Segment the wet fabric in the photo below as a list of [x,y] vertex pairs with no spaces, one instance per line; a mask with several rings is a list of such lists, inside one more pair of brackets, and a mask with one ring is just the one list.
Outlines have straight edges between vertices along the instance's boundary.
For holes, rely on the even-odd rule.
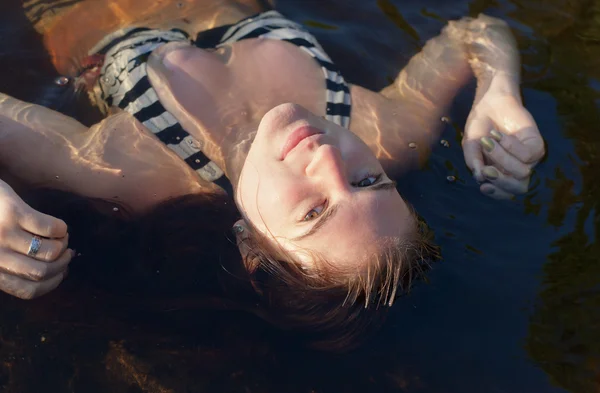
[[321,68],[325,79],[326,109],[326,119],[347,128],[350,122],[351,98],[348,86],[338,69],[314,37],[299,24],[289,20],[276,11],[269,11],[258,15],[244,19],[233,25],[223,26],[199,33],[195,40],[182,30],[158,30],[146,28],[131,28],[118,31],[106,37],[90,51],[89,55],[104,54],[104,61],[100,75],[99,84],[101,96],[108,106],[116,106],[130,113],[134,116],[192,168],[204,180],[213,182],[227,190],[231,190],[231,186],[223,171],[202,152],[202,143],[186,132],[173,115],[164,108],[149,80],[147,73],[147,60],[153,50],[169,42],[184,41],[204,49],[216,48],[246,39],[257,38],[273,39],[291,43],[315,59]]

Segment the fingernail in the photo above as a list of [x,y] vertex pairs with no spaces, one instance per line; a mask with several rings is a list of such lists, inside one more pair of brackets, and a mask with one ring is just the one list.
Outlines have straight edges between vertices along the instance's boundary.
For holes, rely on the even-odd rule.
[[499,176],[499,172],[494,168],[490,167],[487,167],[483,169],[482,172],[486,178],[492,180],[496,180]]
[[493,141],[493,140],[488,137],[482,137],[480,140],[480,142],[483,147],[487,152],[491,152],[494,149],[495,145]]
[[492,195],[495,191],[495,189],[491,187],[487,187],[481,190],[484,194],[488,195]]
[[499,142],[500,142],[503,136],[502,135],[500,132],[494,129],[493,128],[490,132],[490,136],[495,140]]

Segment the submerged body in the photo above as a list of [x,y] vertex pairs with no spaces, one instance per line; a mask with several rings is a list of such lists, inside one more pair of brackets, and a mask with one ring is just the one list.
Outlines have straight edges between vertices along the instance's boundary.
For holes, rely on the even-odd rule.
[[[267,300],[280,306],[296,308],[291,320],[324,303],[318,294],[302,303],[292,294],[335,288],[339,302],[322,312],[332,325],[345,324],[341,305],[348,297],[344,288],[369,305],[372,292],[391,305],[398,284],[410,269],[410,258],[420,257],[415,217],[390,180],[425,161],[430,145],[436,138],[445,110],[473,72],[479,84],[463,141],[466,163],[473,171],[483,193],[502,199],[527,190],[531,169],[543,154],[543,144],[534,121],[522,105],[519,94],[519,58],[507,25],[495,19],[483,16],[449,23],[440,36],[430,40],[399,74],[394,83],[378,93],[340,82],[341,103],[350,109],[341,116],[330,114],[330,78],[324,78],[323,58],[316,58],[295,42],[259,36],[202,49],[182,39],[153,47],[143,66],[156,101],[176,121],[161,128],[144,122],[112,106],[106,87],[125,74],[120,71],[111,77],[103,68],[100,83],[103,93],[95,95],[105,101],[111,116],[91,129],[55,112],[4,96],[0,101],[3,179],[65,190],[87,197],[117,200],[141,214],[163,201],[186,194],[224,193],[208,178],[183,155],[160,135],[169,127],[178,126],[201,145],[202,153],[230,179],[235,200],[242,217],[237,234],[244,265],[252,273],[259,270],[283,275],[282,282],[289,286],[292,302],[273,295]],[[59,69],[74,72],[62,58],[74,56],[84,57],[80,44],[91,50],[93,33],[80,37],[77,50],[59,56],[52,48],[53,39],[47,39]],[[187,18],[187,32],[193,36],[202,24],[192,11]],[[68,238],[41,234],[42,237],[57,237],[55,254],[62,255]],[[147,22],[154,29],[179,27],[175,21]],[[2,289],[17,294],[20,281],[13,281]],[[265,295],[282,289],[276,278],[270,289],[261,289]],[[22,154],[31,145],[39,146],[34,157]],[[54,271],[51,285],[46,285],[41,293],[60,283]],[[135,74],[136,66],[125,62],[122,68]],[[33,230],[29,228],[20,235],[25,244]],[[238,3],[228,15],[245,13]],[[68,26],[48,31],[70,31]]]
[[[290,43],[268,39],[250,39],[223,46],[216,50],[203,50],[194,46],[180,43],[166,44],[155,50],[148,63],[150,79],[160,98],[161,103],[170,110],[192,135],[205,142],[203,151],[226,171],[225,157],[233,161],[244,155],[248,148],[241,145],[251,140],[265,114],[280,104],[292,102],[301,106],[318,116],[324,116],[326,107],[323,72],[313,58]],[[352,99],[350,130],[362,138],[385,165],[385,169],[394,172],[404,172],[421,157],[422,162],[426,159],[429,144],[440,126],[439,117],[443,114],[458,88],[469,78],[470,72],[462,54],[449,45],[450,40],[441,38],[430,44],[429,56],[413,65],[410,80],[402,81],[402,86],[387,90],[392,99],[350,84]],[[136,140],[145,140],[149,132],[125,115],[119,115],[119,120],[112,119],[110,124],[94,127],[91,133],[81,126],[78,131],[87,133],[86,146],[97,146],[109,157],[126,147],[107,137],[119,123],[118,135],[136,135]],[[72,58],[77,52],[82,59],[88,50],[101,39],[95,29],[88,29],[94,32],[94,39],[78,42],[78,47],[60,46],[64,50],[70,47],[75,53],[56,53],[56,59]],[[54,53],[53,43],[78,27],[54,22],[60,26],[49,30],[48,43]],[[189,32],[192,36],[206,24],[206,14],[202,12],[195,24],[192,16],[187,16]],[[148,156],[153,158],[149,165],[159,167],[166,155],[156,153],[162,146],[158,143]],[[61,17],[70,21],[92,13],[80,7],[72,10],[73,14]],[[181,27],[176,18],[153,25],[149,20],[150,27]],[[239,8],[220,7],[221,15],[245,15]],[[76,127],[54,129],[47,132],[60,132],[70,138],[77,133]],[[445,68],[441,74],[431,67],[422,67],[433,60]],[[129,204],[135,208],[148,206],[133,200]],[[58,70],[68,71],[66,64],[57,61]],[[420,146],[417,151],[409,148],[410,141]],[[67,183],[72,187],[83,179],[73,179]],[[157,179],[150,175],[147,182],[154,184]],[[50,173],[46,179],[50,181],[58,174]],[[82,18],[85,23],[93,23],[95,19]],[[128,164],[121,163],[120,168],[127,171]],[[83,184],[75,191],[80,192],[87,187]],[[143,157],[145,148],[137,150]],[[182,171],[186,171],[185,164],[181,163]],[[446,86],[439,91],[435,86]],[[231,21],[231,17],[222,20]]]

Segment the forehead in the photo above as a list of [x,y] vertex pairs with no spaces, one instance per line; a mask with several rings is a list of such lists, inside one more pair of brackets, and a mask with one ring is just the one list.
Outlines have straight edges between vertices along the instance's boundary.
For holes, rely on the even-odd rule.
[[406,204],[396,190],[390,191],[383,190],[374,192],[362,192],[353,203],[340,204],[336,215],[314,235],[309,238],[303,239],[295,243],[288,243],[286,247],[301,254],[303,250],[309,250],[316,253],[332,263],[345,265],[354,264],[376,252],[380,240],[387,237],[401,237],[408,233],[414,225],[412,217]]

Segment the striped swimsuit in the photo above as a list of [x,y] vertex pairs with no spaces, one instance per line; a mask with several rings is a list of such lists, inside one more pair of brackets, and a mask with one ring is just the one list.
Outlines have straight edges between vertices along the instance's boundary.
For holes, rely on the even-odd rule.
[[270,11],[245,19],[233,25],[223,26],[200,33],[195,40],[191,40],[188,34],[177,29],[167,31],[144,28],[132,28],[116,32],[106,37],[90,51],[90,55],[104,54],[104,60],[99,79],[100,96],[108,106],[116,106],[130,113],[189,165],[204,180],[213,182],[231,193],[231,185],[221,169],[202,153],[202,141],[197,140],[184,130],[173,115],[162,106],[154,89],[151,85],[146,71],[146,61],[153,50],[166,43],[176,41],[188,42],[203,49],[214,48],[251,38],[262,38],[280,40],[293,44],[314,58],[320,66],[324,75],[326,100],[326,119],[347,128],[350,122],[351,100],[348,86],[337,68],[313,36],[300,25],[285,18],[277,11]]

